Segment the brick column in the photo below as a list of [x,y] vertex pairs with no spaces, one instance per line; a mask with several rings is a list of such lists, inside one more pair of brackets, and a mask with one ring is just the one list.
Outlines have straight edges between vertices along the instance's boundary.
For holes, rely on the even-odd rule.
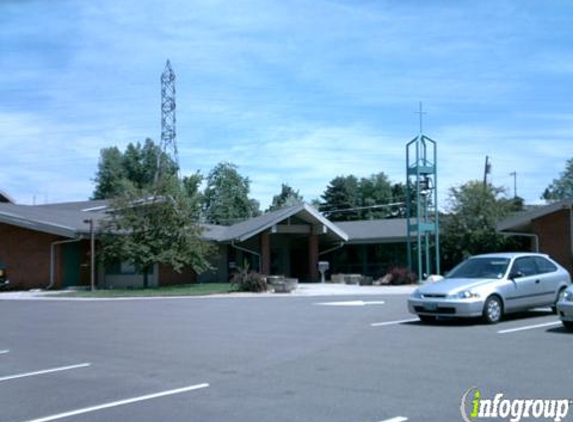
[[265,275],[270,275],[270,235],[267,231],[261,234],[261,265],[260,272]]
[[308,258],[309,268],[308,266],[309,277],[309,281],[315,283],[319,281],[319,273],[317,268],[319,256],[319,246],[318,237],[316,234],[312,234],[309,236],[308,249],[309,253]]

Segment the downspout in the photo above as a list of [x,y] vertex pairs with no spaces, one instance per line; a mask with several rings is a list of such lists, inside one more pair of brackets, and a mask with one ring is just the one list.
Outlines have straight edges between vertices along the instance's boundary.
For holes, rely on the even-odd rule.
[[501,232],[500,234],[507,236],[516,236],[529,237],[534,239],[534,243],[535,247],[534,248],[536,253],[539,253],[539,236],[536,234],[531,233],[513,232]]
[[50,289],[54,286],[55,282],[55,246],[68,243],[78,242],[84,239],[80,237],[73,239],[68,239],[59,241],[51,242],[50,269],[50,280],[49,284],[46,288],[46,291]]
[[235,245],[235,240],[232,240],[231,242],[231,246],[236,249],[240,251],[249,253],[254,255],[258,257],[259,265],[259,271],[261,271],[260,266],[261,268],[261,254],[255,251],[251,250]]

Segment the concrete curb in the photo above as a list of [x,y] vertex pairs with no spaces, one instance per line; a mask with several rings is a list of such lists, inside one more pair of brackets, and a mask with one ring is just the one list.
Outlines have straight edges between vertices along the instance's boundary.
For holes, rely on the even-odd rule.
[[100,298],[82,298],[58,297],[57,294],[66,293],[63,291],[40,291],[4,292],[0,293],[0,300],[33,300],[56,301],[120,301],[143,300],[156,300],[222,298],[284,298],[317,297],[348,296],[378,296],[401,295],[410,295],[417,286],[362,286],[338,284],[330,284],[299,284],[297,289],[290,293],[274,293],[270,292],[262,293],[238,293],[192,296],[164,296],[142,297]]

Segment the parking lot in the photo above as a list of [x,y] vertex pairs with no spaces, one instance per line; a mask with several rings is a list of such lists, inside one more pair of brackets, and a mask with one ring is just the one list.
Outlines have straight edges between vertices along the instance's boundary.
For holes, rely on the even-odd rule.
[[462,394],[474,386],[487,396],[502,393],[511,398],[573,398],[571,357],[573,335],[563,329],[555,315],[544,309],[513,316],[494,326],[475,322],[442,321],[424,326],[406,311],[406,295],[367,296],[362,297],[187,298],[183,299],[72,301],[68,300],[0,301],[0,319],[5,323],[0,333],[0,418],[1,422],[94,421],[262,421],[333,421],[348,422],[459,421]]

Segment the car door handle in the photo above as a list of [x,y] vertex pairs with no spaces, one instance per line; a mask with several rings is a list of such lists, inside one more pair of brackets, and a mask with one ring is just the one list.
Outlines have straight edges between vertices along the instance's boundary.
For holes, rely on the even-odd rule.
[[540,280],[535,280],[535,284],[539,284],[540,282]]

